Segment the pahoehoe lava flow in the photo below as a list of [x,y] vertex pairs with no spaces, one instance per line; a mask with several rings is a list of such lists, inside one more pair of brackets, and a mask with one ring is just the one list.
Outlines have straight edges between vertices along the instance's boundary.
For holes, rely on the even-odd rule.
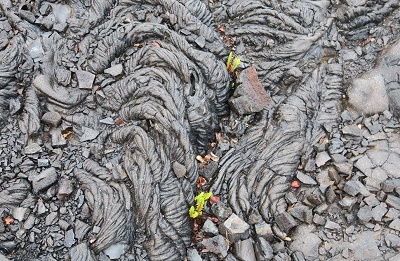
[[[368,43],[371,29],[399,11],[400,5],[397,0],[373,1],[317,1],[233,0],[229,1],[189,0],[136,0],[20,1],[0,0],[0,127],[11,136],[0,145],[14,166],[1,169],[0,188],[0,217],[12,216],[19,221],[11,231],[17,234],[0,240],[0,253],[19,260],[40,260],[41,251],[50,249],[48,255],[73,260],[105,260],[126,255],[124,260],[185,260],[193,243],[193,222],[187,212],[193,204],[200,170],[195,156],[208,154],[216,133],[225,132],[239,140],[234,146],[218,151],[219,165],[207,179],[209,190],[216,194],[242,221],[251,224],[249,235],[253,240],[257,260],[271,260],[253,224],[263,222],[272,226],[273,240],[283,242],[290,237],[291,227],[287,229],[276,221],[290,215],[288,201],[285,197],[291,189],[291,182],[296,175],[308,176],[315,164],[316,151],[324,139],[341,128],[342,111],[348,107],[354,115],[367,116],[386,111],[400,117],[399,48],[399,39],[389,38],[372,72],[382,76],[383,94],[387,96],[387,109],[361,111],[349,90],[349,100],[345,102],[348,86],[365,79],[375,79],[375,75],[347,76],[344,63],[348,58],[342,50],[346,39]],[[257,74],[269,104],[260,110],[243,113],[233,107],[232,97],[246,84],[240,80],[250,66]],[[241,66],[235,76],[226,69],[226,59],[232,49],[242,59]],[[57,214],[69,219],[67,223],[59,222],[66,232],[62,235],[53,227]],[[238,247],[228,253],[232,260],[243,260]],[[276,260],[288,260],[290,251],[276,253]],[[315,201],[323,201],[325,191],[314,190]],[[203,256],[206,260],[218,260],[221,256],[211,254]],[[35,232],[24,239],[26,232],[37,225]],[[311,223],[303,215],[297,222]],[[60,235],[65,238],[60,246],[57,240]],[[15,216],[24,209],[21,220]]]

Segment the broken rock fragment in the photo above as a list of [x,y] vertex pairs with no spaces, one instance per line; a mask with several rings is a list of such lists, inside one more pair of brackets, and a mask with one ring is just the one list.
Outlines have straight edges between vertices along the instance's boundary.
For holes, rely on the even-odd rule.
[[47,188],[53,184],[57,179],[57,173],[55,168],[53,167],[52,167],[43,171],[39,174],[33,177],[32,179],[32,183],[33,189],[35,192],[36,193],[42,190]]
[[228,238],[230,242],[236,242],[240,240],[241,239],[246,239],[249,235],[249,230],[250,226],[244,221],[235,214],[232,214],[224,223],[219,226],[219,230],[222,235],[226,235]]
[[78,81],[78,86],[80,89],[84,89],[91,90],[93,85],[93,80],[94,82],[95,75],[89,72],[81,70],[77,70],[76,74]]
[[237,82],[237,86],[232,98],[231,98],[229,102],[231,106],[237,113],[241,115],[254,113],[259,112],[265,108],[270,104],[270,97],[258,79],[257,73],[255,67],[249,67],[241,72],[238,78]]

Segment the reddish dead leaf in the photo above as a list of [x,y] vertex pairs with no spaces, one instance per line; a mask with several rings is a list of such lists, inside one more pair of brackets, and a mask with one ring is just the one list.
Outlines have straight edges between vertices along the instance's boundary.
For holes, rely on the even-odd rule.
[[139,43],[136,43],[132,46],[138,47],[142,47],[143,46]]
[[96,93],[97,91],[101,90],[101,86],[98,86],[95,90]]
[[151,45],[155,47],[160,47],[160,45],[156,42],[152,42]]
[[62,132],[62,136],[65,138],[66,138],[72,134],[73,133],[72,130],[68,130],[64,132]]
[[214,142],[213,142],[209,145],[213,148],[216,147],[217,144]]
[[211,217],[211,220],[215,223],[217,223],[218,222],[218,218],[216,217]]
[[79,51],[79,45],[77,43],[75,46],[75,52],[78,53]]
[[218,196],[214,195],[210,197],[209,201],[211,205],[216,204],[214,203],[219,203],[220,202],[220,198]]
[[206,179],[204,177],[200,176],[199,175],[199,180],[197,184],[197,188],[200,188],[206,183]]
[[220,32],[225,32],[225,30],[224,26],[220,25],[219,24],[218,29]]
[[230,140],[234,143],[237,143],[238,142],[238,138],[233,138]]
[[116,125],[121,125],[119,124],[125,123],[123,122],[125,121],[120,118],[118,118],[115,122]]
[[293,180],[291,183],[291,187],[294,188],[299,188],[300,186],[300,182],[296,180]]
[[207,163],[207,162],[202,156],[198,155],[196,156],[196,160],[197,160],[201,163]]
[[214,1],[213,0],[209,0],[210,3],[213,4],[214,4]]
[[210,161],[211,157],[212,156],[208,154],[204,156],[204,160],[208,162]]
[[15,220],[13,217],[9,216],[7,217],[5,217],[4,220],[5,224],[8,225],[12,224]]

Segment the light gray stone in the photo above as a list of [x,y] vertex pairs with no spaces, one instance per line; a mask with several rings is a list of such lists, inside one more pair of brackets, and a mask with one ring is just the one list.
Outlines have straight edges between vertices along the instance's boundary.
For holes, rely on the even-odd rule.
[[249,239],[239,241],[235,243],[235,252],[237,256],[238,257],[242,260],[251,261],[255,261],[257,260],[255,255],[254,246],[253,242],[251,238],[247,238]]
[[296,176],[299,181],[304,184],[311,185],[317,185],[317,183],[314,179],[307,175],[306,175],[300,171],[298,171]]
[[316,231],[315,226],[311,225],[302,224],[297,227],[294,231],[291,237],[292,241],[290,244],[291,251],[301,251],[304,255],[307,260],[316,260],[319,256],[318,250],[319,246],[322,242],[322,241],[314,231]]
[[315,161],[317,167],[320,167],[324,165],[331,159],[328,153],[324,151],[322,152],[317,153]]
[[55,168],[53,167],[51,167],[43,171],[39,174],[32,177],[32,183],[33,189],[35,192],[36,193],[42,190],[47,188],[57,181],[57,173]]
[[51,112],[46,112],[42,117],[42,122],[50,126],[54,127],[58,127],[60,125],[61,121],[61,116],[58,112],[50,111]]
[[386,199],[386,201],[385,201],[388,206],[393,207],[399,210],[400,210],[400,198],[393,195],[388,195]]
[[199,245],[203,247],[208,251],[215,254],[219,255],[219,253],[222,257],[226,257],[228,253],[227,251],[229,247],[226,242],[225,237],[221,236],[223,235],[219,235],[212,238],[202,239],[204,240],[200,242]]
[[123,70],[123,68],[122,64],[117,64],[109,68],[104,70],[104,73],[110,74],[110,75],[114,76],[114,77],[119,75],[122,74]]
[[26,155],[30,155],[35,154],[43,151],[42,150],[42,149],[39,144],[35,143],[33,143],[29,145],[24,148],[24,152]]
[[244,221],[235,214],[232,214],[224,223],[219,226],[219,230],[222,235],[227,235],[229,241],[233,243],[238,241],[241,239],[246,239],[249,235],[249,230],[250,226]]
[[106,249],[105,248],[104,252],[110,259],[118,259],[126,252],[129,247],[128,245],[122,243],[118,243],[112,245]]
[[389,101],[388,96],[386,90],[384,79],[381,74],[374,70],[360,77],[353,80],[347,94],[348,98],[348,102],[349,106],[353,109],[360,115],[373,115],[384,111],[389,109]]
[[77,78],[78,82],[78,86],[81,90],[82,89],[92,90],[93,84],[94,78],[95,80],[95,75],[89,72],[81,70],[78,70],[76,73]]
[[205,234],[209,234],[214,235],[212,236],[218,235],[218,229],[216,225],[212,221],[209,217],[204,223],[202,228]]

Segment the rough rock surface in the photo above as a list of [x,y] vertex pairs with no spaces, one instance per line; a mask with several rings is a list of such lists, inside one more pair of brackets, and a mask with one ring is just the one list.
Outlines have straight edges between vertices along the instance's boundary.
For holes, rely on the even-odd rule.
[[[291,260],[398,260],[400,221],[399,187],[400,183],[400,84],[399,79],[400,43],[399,0],[371,1],[356,0],[336,1],[193,0],[183,1],[172,0],[38,1],[31,2],[0,0],[0,259],[21,260],[183,260],[187,258],[194,260]],[[206,203],[202,216],[194,220],[189,217],[188,211],[199,191],[211,191],[220,202]],[[232,50],[242,61],[236,70],[227,72],[226,59]]]

